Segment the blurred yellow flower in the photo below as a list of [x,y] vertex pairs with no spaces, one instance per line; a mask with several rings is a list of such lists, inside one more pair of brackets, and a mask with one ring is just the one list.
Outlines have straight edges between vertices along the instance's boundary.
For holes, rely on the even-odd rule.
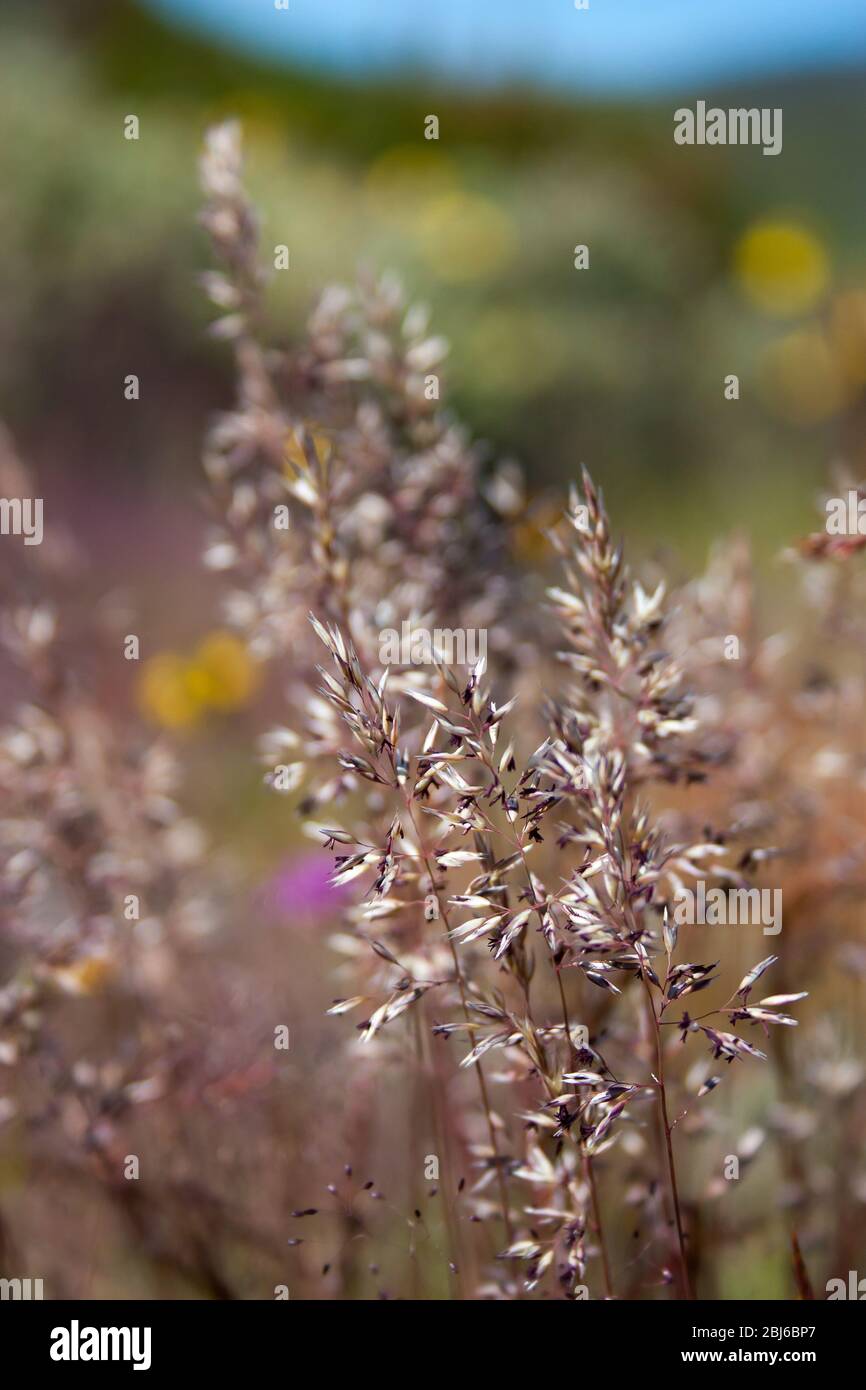
[[458,181],[457,169],[451,160],[429,143],[422,147],[417,144],[394,146],[378,158],[369,168],[365,181],[367,199],[375,215],[404,227],[411,226],[418,205],[433,194],[442,194],[456,189]]
[[487,198],[455,190],[426,200],[419,209],[414,224],[414,234],[421,255],[439,278],[451,282],[461,282],[497,273],[513,258],[516,240],[511,221],[501,208]]
[[856,387],[866,383],[866,289],[845,291],[836,296],[831,307],[829,332],[834,353],[845,381]]
[[158,654],[147,662],[142,670],[139,691],[140,701],[147,716],[165,728],[180,729],[192,727],[211,711],[228,712],[241,707],[248,701],[257,684],[258,669],[245,644],[231,633],[218,631],[204,638],[190,658],[169,652]]
[[816,328],[787,334],[767,348],[762,366],[762,384],[772,406],[786,418],[797,424],[808,425],[818,423],[836,413],[845,403],[847,393],[826,335]]
[[106,956],[88,955],[68,965],[54,967],[50,972],[53,980],[65,993],[82,996],[94,995],[100,992],[116,972],[115,964]]
[[197,650],[189,676],[201,702],[218,711],[229,711],[243,706],[252,694],[256,683],[257,669],[245,644],[229,632],[216,632],[203,640]]
[[177,729],[192,726],[199,716],[199,707],[192,693],[187,687],[185,676],[188,664],[185,659],[174,653],[162,653],[148,660],[143,667],[139,683],[139,696],[144,711],[152,720],[166,728]]
[[767,220],[757,223],[748,229],[735,248],[734,261],[735,272],[746,295],[762,310],[780,316],[794,315],[811,308],[825,290],[829,273],[828,261],[823,247],[816,237],[806,229],[793,223]]

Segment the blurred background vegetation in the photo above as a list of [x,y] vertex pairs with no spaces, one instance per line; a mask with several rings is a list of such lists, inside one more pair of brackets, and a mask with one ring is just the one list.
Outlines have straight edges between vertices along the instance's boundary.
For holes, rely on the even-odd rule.
[[[511,85],[481,89],[400,72],[370,81],[263,63],[124,0],[3,6],[0,98],[0,291],[3,302],[0,402],[25,449],[42,469],[81,482],[160,513],[159,546],[182,543],[161,503],[169,488],[180,516],[196,490],[198,442],[208,412],[231,399],[225,355],[203,335],[208,315],[194,278],[208,256],[196,222],[195,162],[204,125],[232,112],[245,122],[250,186],[265,216],[265,244],[288,243],[293,269],[274,278],[271,300],[275,338],[292,338],[322,284],[352,279],[360,263],[399,270],[413,295],[433,304],[435,327],[452,342],[449,395],[472,429],[524,465],[534,490],[564,483],[584,460],[605,483],[615,515],[697,563],[711,534],[744,525],[767,555],[810,522],[810,494],[840,452],[859,470],[866,366],[866,262],[860,236],[866,191],[857,177],[866,93],[857,71],[697,87],[710,104],[784,107],[784,152],[768,159],[755,148],[681,148],[672,143],[672,110],[697,95],[692,89],[629,101],[619,93],[603,101]],[[121,379],[130,370],[142,378],[142,399],[133,410],[123,398]],[[141,140],[123,140],[123,116],[140,116]],[[590,273],[573,268],[573,246],[590,246]],[[441,118],[439,142],[422,138],[427,113]],[[740,376],[741,400],[724,400],[726,374]]]
[[[262,714],[234,724],[224,711],[246,706],[258,689],[237,650],[209,633],[217,624],[214,582],[201,571],[200,443],[208,418],[234,399],[230,355],[205,332],[212,313],[195,281],[210,258],[197,218],[196,162],[205,125],[230,114],[243,119],[249,187],[264,216],[264,245],[289,244],[292,271],[274,277],[270,298],[272,339],[292,341],[324,284],[353,280],[360,265],[395,269],[453,346],[446,379],[449,401],[495,456],[517,458],[542,512],[585,462],[605,488],[613,517],[633,551],[679,557],[683,572],[702,563],[710,539],[734,527],[747,532],[768,568],[781,545],[814,527],[813,495],[836,459],[866,475],[866,258],[862,241],[866,187],[860,175],[866,96],[861,71],[791,73],[605,99],[513,82],[482,88],[412,70],[367,76],[259,58],[171,21],[171,4],[148,8],[129,0],[5,0],[0,30],[0,410],[57,511],[68,519],[90,553],[94,595],[117,585],[134,593],[149,653],[196,688],[222,682],[216,723],[202,706],[191,797],[260,882],[286,853],[290,864],[275,880],[269,909],[304,926],[328,895],[292,848],[289,811],[275,812],[251,753]],[[307,1020],[307,1056],[295,1061],[288,1104],[300,1146],[316,1102],[301,1091],[310,1048],[337,1070],[341,1031],[320,1015],[331,994],[327,951],[305,934],[285,959],[281,941],[266,933],[233,937],[225,948],[268,984],[257,998]],[[784,153],[766,159],[757,148],[679,148],[672,141],[672,111],[701,97],[711,104],[784,108]],[[755,1286],[740,1296],[784,1294],[787,1267],[759,1241],[750,1254]],[[744,1124],[763,1110],[761,1081],[736,1098]],[[123,378],[132,371],[141,378],[141,401],[124,400]],[[574,245],[589,245],[590,271],[574,270]],[[149,716],[169,726],[166,699],[150,699]],[[140,117],[141,139],[123,139],[125,115]],[[427,114],[440,117],[439,142],[423,139]],[[739,375],[740,400],[724,399],[724,377]]]

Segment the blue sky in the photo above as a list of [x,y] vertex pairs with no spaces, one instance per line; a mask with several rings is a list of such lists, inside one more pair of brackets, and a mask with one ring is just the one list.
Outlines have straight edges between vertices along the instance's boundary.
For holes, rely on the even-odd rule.
[[495,82],[518,78],[580,93],[619,95],[665,92],[708,82],[856,66],[866,63],[866,0],[590,0],[590,11],[575,11],[574,0],[290,0],[289,12],[275,10],[274,0],[144,0],[145,6],[224,45],[275,59],[358,75],[418,66],[468,82]]

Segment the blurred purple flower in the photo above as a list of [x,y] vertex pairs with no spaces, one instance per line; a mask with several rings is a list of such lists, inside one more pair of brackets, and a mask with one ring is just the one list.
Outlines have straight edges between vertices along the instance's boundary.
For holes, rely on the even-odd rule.
[[296,856],[288,861],[263,887],[264,906],[269,913],[277,918],[302,917],[305,925],[326,921],[334,915],[346,890],[333,887],[330,881],[334,868],[332,858],[318,851]]

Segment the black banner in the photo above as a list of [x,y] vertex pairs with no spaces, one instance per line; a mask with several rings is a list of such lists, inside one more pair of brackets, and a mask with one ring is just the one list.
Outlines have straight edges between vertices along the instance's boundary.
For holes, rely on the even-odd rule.
[[484,1356],[497,1360],[520,1327],[555,1339],[544,1356],[625,1370],[690,1368],[698,1379],[707,1366],[761,1366],[770,1370],[807,1367],[826,1376],[841,1359],[850,1360],[863,1333],[863,1316],[844,1301],[788,1303],[566,1302],[503,1307],[497,1303],[450,1304],[298,1302],[290,1301],[227,1303],[210,1302],[88,1303],[6,1301],[0,1307],[4,1353],[29,1369],[61,1379],[105,1370],[162,1377],[167,1373],[248,1374],[258,1366],[284,1367],[288,1376],[301,1367],[297,1355],[321,1357],[322,1370],[359,1369],[374,1353],[374,1337],[379,1337],[384,1358],[417,1357],[424,1328],[484,1341]]

